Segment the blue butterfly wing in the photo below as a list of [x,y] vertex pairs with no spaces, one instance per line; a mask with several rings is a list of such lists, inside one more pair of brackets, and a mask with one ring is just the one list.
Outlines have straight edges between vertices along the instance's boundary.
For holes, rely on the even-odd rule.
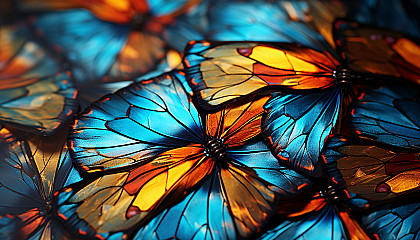
[[321,210],[308,213],[302,217],[291,218],[287,218],[274,228],[269,230],[257,239],[262,240],[286,239],[301,240],[311,239],[330,240],[343,240],[347,239],[345,229],[340,217],[333,205],[326,205]]
[[293,170],[279,164],[274,158],[267,146],[262,142],[256,142],[247,144],[239,148],[232,150],[227,150],[227,154],[239,165],[243,165],[252,168],[258,176],[278,187],[277,194],[282,197],[286,197],[297,194],[307,189],[313,185],[313,182],[306,177],[298,173]]
[[201,144],[203,137],[201,120],[197,111],[191,101],[190,97],[184,90],[177,77],[185,77],[177,73],[168,73],[152,79],[136,83],[113,94],[106,96],[89,107],[76,120],[77,122],[69,138],[73,160],[80,171],[84,172],[97,169],[114,169],[146,160],[151,157],[162,152],[192,143],[197,143]]
[[86,10],[76,9],[70,10],[44,13],[34,16],[31,20],[37,31],[54,47],[65,54],[71,62],[73,72],[77,81],[81,84],[104,77],[113,63],[126,42],[129,32],[129,27],[99,20],[93,14]]
[[47,137],[35,136],[14,130],[2,129],[1,133],[0,152],[1,157],[0,164],[0,193],[2,197],[0,200],[0,215],[11,216],[18,218],[21,223],[17,225],[15,234],[20,238],[31,239],[43,239],[47,238],[70,239],[69,235],[55,219],[51,215],[51,201],[54,192],[60,189],[65,182],[71,166],[71,162],[65,144],[67,128],[61,130],[54,135]]
[[180,203],[164,211],[139,230],[134,239],[156,239],[156,240],[173,238],[180,239],[237,239],[237,234],[235,231],[235,224],[227,206],[226,200],[222,194],[223,191],[218,178],[212,177],[203,183],[201,187],[189,195]]
[[409,149],[419,149],[420,145],[420,117],[418,113],[420,110],[420,92],[418,88],[414,88],[399,86],[384,86],[380,88],[371,90],[360,96],[358,100],[355,100],[349,118],[349,123],[354,135],[371,139],[379,142]]
[[375,209],[373,212],[364,214],[361,218],[361,225],[365,228],[367,233],[374,238],[383,240],[400,239],[408,240],[409,239],[419,239],[420,235],[419,231],[420,227],[419,221],[420,217],[420,206],[418,202],[410,202],[412,203],[392,204],[387,204]]
[[222,41],[257,41],[294,42],[319,50],[330,49],[329,45],[321,34],[302,22],[295,21],[291,21],[287,11],[280,3],[271,3],[263,1],[255,1],[253,2],[221,2],[216,4],[210,9],[209,18],[210,19],[208,39]]
[[1,30],[3,38],[0,41],[0,50],[3,54],[0,58],[0,121],[8,125],[30,132],[41,135],[50,135],[57,131],[67,120],[73,116],[78,109],[78,105],[76,100],[77,92],[72,83],[73,78],[70,72],[59,72],[64,70],[59,61],[55,61],[54,57],[38,43],[32,39],[29,31],[23,24],[18,23],[13,25],[5,25],[1,26]]
[[273,154],[277,156],[281,163],[285,163],[293,169],[313,175],[320,176],[322,172],[319,160],[320,153],[328,136],[330,135],[337,121],[340,104],[340,88],[333,88],[325,91],[321,91],[303,94],[287,93],[275,93],[265,106],[266,113],[263,119],[262,125],[263,133],[268,139],[268,143],[272,149]]

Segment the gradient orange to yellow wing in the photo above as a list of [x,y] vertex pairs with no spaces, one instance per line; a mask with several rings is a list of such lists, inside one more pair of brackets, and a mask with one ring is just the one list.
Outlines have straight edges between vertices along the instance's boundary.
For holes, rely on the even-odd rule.
[[264,111],[263,106],[269,98],[269,96],[257,99],[256,100],[254,95],[243,100],[228,104],[219,111],[215,113],[209,114],[206,117],[206,129],[208,135],[223,139],[225,144],[229,147],[240,146],[246,141],[261,133],[261,118]]

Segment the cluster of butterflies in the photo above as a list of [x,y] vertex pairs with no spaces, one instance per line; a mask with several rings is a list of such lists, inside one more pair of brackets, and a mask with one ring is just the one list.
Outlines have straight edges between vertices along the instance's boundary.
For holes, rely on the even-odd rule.
[[300,1],[120,0],[19,0],[0,2],[0,236],[4,239],[309,239],[420,239],[420,40],[420,5],[416,0],[364,1]]

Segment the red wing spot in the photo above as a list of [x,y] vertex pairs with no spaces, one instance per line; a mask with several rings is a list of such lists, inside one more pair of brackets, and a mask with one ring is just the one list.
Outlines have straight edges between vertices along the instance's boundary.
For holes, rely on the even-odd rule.
[[69,111],[66,115],[66,116],[70,116],[73,112],[74,111],[70,110]]
[[344,53],[342,51],[341,56],[343,59],[346,59],[346,57]]
[[104,102],[110,100],[109,96],[108,98],[103,99],[101,102]]
[[66,75],[68,76],[72,76],[72,75],[71,71],[66,71]]
[[238,51],[238,53],[244,56],[248,56],[247,57],[251,55],[252,53],[252,48],[240,48],[236,50]]
[[55,197],[57,197],[59,195],[59,191],[57,191],[52,195]]
[[352,117],[353,115],[354,117],[355,109],[352,109],[351,113]]
[[361,132],[359,130],[355,130],[356,134],[361,135]]
[[324,163],[327,163],[327,161],[324,155],[321,155],[322,159],[323,159]]
[[291,115],[287,113],[285,113],[285,116],[291,118]]
[[274,145],[272,137],[273,136],[269,136],[268,139],[271,145]]
[[128,210],[127,211],[126,215],[127,219],[131,219],[129,218],[133,217],[138,214],[141,213],[140,209],[136,206],[130,206]]
[[336,42],[337,46],[341,47],[342,45],[340,40],[336,40]]
[[278,158],[285,161],[288,161],[288,158],[284,157],[280,155],[277,155]]
[[313,167],[315,166],[311,165],[308,167],[309,166],[304,166],[303,168],[308,170],[311,171],[315,168]]
[[336,184],[338,184],[338,182],[334,179],[336,178],[332,177],[332,181]]
[[180,75],[185,76],[185,73],[183,72],[179,72]]
[[387,193],[391,192],[390,186],[389,185],[385,183],[382,183],[378,185],[375,190],[377,191],[375,192],[382,193]]
[[191,41],[187,44],[192,45],[193,45],[197,42],[194,40]]
[[94,236],[99,239],[104,240],[105,240],[105,238],[98,234],[95,234]]
[[82,170],[83,169],[87,171],[90,169],[86,166],[82,166]]
[[379,240],[379,237],[377,233],[376,233],[374,234],[373,235],[376,240]]
[[63,189],[65,191],[63,192],[68,192],[72,191],[72,188],[67,188]]
[[350,198],[351,198],[348,191],[347,190],[343,190],[347,197]]
[[88,112],[84,115],[90,115],[93,111],[93,109],[90,109],[89,112]]
[[14,216],[8,213],[4,215],[9,218],[14,218]]
[[73,94],[72,98],[76,98],[77,94],[78,94],[78,90],[75,90],[74,94]]
[[69,220],[68,219],[66,216],[59,212],[57,212],[57,215],[61,218],[65,220]]
[[188,60],[186,59],[184,59],[184,62],[187,67],[191,67],[191,66]]
[[82,235],[86,235],[87,233],[87,232],[80,229],[79,228],[78,233]]
[[191,82],[193,85],[197,85],[197,83],[196,83],[194,78],[191,78]]
[[205,46],[210,46],[210,42],[202,42],[202,45]]
[[305,183],[297,187],[298,191],[299,190],[308,185],[308,183]]
[[144,84],[148,84],[153,82],[153,80],[145,80],[141,82]]
[[362,93],[358,98],[358,100],[361,100],[365,95],[365,93]]

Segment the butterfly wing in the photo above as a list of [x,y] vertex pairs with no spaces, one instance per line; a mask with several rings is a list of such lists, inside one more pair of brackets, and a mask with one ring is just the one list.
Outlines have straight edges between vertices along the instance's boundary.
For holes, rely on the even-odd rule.
[[306,48],[290,44],[271,45],[267,43],[238,42],[228,43],[213,43],[204,41],[200,42],[191,41],[186,49],[184,63],[187,79],[194,93],[203,107],[210,108],[231,100],[250,94],[269,86],[278,86],[299,89],[326,88],[334,84],[333,72],[338,64],[331,56]]
[[76,165],[81,172],[115,169],[121,167],[144,161],[156,155],[171,149],[186,146],[191,143],[201,144],[203,137],[201,119],[190,98],[184,91],[178,77],[184,76],[174,73],[168,73],[155,78],[136,83],[113,94],[106,96],[89,107],[77,119],[69,138],[72,156]]
[[420,143],[420,119],[418,113],[420,110],[420,93],[419,89],[414,87],[394,86],[383,86],[380,88],[367,91],[354,101],[350,111],[349,120],[349,124],[353,134],[360,137],[374,140],[379,142],[409,149],[419,149]]
[[0,134],[1,138],[0,185],[0,194],[3,196],[0,201],[0,215],[11,216],[18,219],[20,223],[16,225],[16,231],[13,233],[15,238],[28,239],[68,239],[72,238],[68,234],[56,220],[50,216],[51,206],[51,200],[53,193],[62,187],[67,177],[71,164],[65,144],[67,128],[59,130],[56,134],[47,137],[43,137],[27,134],[14,130],[10,130],[3,128]]
[[266,112],[262,123],[262,127],[264,134],[268,139],[268,143],[274,154],[281,162],[286,164],[296,170],[318,176],[322,173],[318,159],[321,151],[327,138],[331,133],[337,121],[340,104],[340,88],[333,88],[326,90],[303,94],[287,93],[274,93],[271,99],[265,106]]
[[318,193],[306,192],[297,196],[280,200],[278,207],[278,213],[269,224],[266,232],[260,235],[258,239],[297,239],[301,240],[310,239],[321,239],[325,240],[336,239],[369,239],[366,234],[351,214],[346,208],[339,205],[338,201],[331,202],[327,200]]
[[57,50],[63,53],[68,57],[72,65],[72,69],[76,79],[81,86],[84,83],[102,78],[106,74],[127,41],[130,30],[128,26],[116,24],[99,20],[93,14],[86,10],[79,9],[44,13],[33,16],[30,20],[39,33]]
[[300,11],[295,8],[304,7],[308,7],[306,2],[301,1],[294,5],[290,2],[286,3],[256,2],[222,2],[214,4],[209,11],[209,32],[208,39],[219,41],[243,41],[294,42],[322,51],[329,47],[323,36],[308,25],[289,15],[290,12],[298,13]]
[[385,75],[395,77],[403,77],[416,83],[420,83],[420,46],[418,41],[405,36],[397,32],[390,31],[362,25],[354,22],[348,22],[341,20],[335,21],[335,30],[334,34],[338,48],[341,49],[341,55],[349,67],[354,71]]
[[420,216],[419,213],[420,207],[418,202],[411,201],[407,203],[387,204],[377,208],[372,212],[364,214],[361,219],[361,225],[365,228],[367,233],[374,239],[382,239],[386,240],[391,239],[417,239],[419,236],[419,229],[418,220]]
[[42,135],[51,135],[67,121],[78,109],[78,105],[76,99],[77,92],[72,83],[72,77],[70,72],[55,73],[62,70],[58,63],[54,61],[52,56],[38,44],[30,39],[29,32],[23,25],[17,24],[13,25],[3,25],[0,29],[1,36],[0,41],[0,80],[0,121],[8,125],[30,132]]
[[382,147],[375,146],[370,144],[364,144],[356,143],[351,140],[343,139],[333,139],[329,144],[324,153],[323,157],[327,164],[327,171],[337,189],[343,190],[352,205],[358,208],[366,208],[385,200],[396,198],[409,193],[418,189],[418,178],[420,162],[417,156],[419,152],[404,152],[392,150]]

